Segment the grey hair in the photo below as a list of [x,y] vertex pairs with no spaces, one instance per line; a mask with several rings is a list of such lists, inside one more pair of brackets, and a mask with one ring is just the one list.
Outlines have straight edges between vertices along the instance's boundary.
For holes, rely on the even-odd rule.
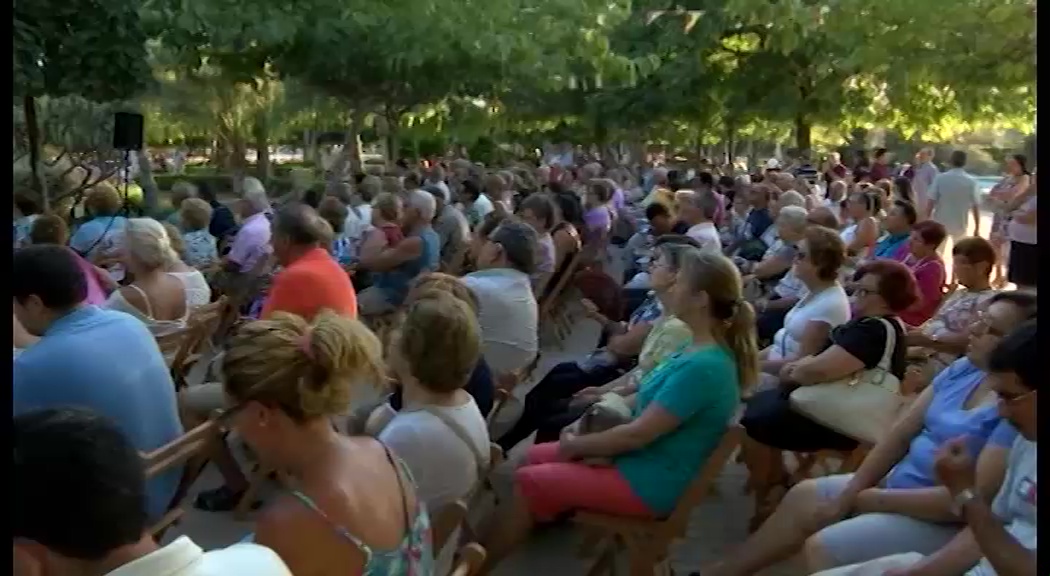
[[417,189],[407,193],[406,201],[406,205],[418,211],[422,220],[428,222],[433,220],[436,212],[436,200],[433,195],[421,189]]
[[788,207],[800,207],[805,208],[806,202],[802,194],[794,190],[789,190],[780,194],[778,201],[778,207],[781,209]]
[[538,234],[531,226],[515,218],[507,218],[488,237],[489,241],[500,245],[509,265],[520,272],[530,275],[534,273],[536,265]]
[[[841,180],[832,181],[828,186],[828,198],[835,200],[845,199],[848,188],[848,186],[845,181]],[[834,198],[832,193],[836,191],[842,192],[841,194],[833,195],[838,197]]]
[[270,209],[270,203],[264,187],[260,181],[253,177],[246,177],[243,182],[242,189],[242,197],[252,209],[258,212],[262,212]]
[[167,231],[161,223],[151,218],[134,218],[128,220],[124,232],[124,240],[123,245],[129,256],[146,268],[152,270],[169,266],[179,260],[179,256],[173,247]]
[[802,231],[807,227],[808,212],[805,208],[797,206],[790,205],[782,208],[779,213],[777,219],[777,223],[795,231]]
[[718,208],[718,200],[712,191],[707,189],[703,189],[698,191],[688,190],[682,190],[675,194],[677,198],[680,193],[681,198],[696,208],[700,210],[706,220],[712,220],[716,215]]

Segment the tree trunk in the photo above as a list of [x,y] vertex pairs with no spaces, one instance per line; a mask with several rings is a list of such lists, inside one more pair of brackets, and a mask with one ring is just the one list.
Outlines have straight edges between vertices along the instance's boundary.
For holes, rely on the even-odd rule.
[[[160,192],[158,186],[152,173],[152,165],[147,152],[140,149],[137,153],[139,171],[138,176],[138,182],[143,194],[143,209],[146,216],[155,217],[159,215],[160,201]],[[180,207],[173,207],[177,209]]]
[[365,120],[365,111],[355,109],[350,116],[344,149],[344,154],[347,154],[347,158],[349,163],[349,170],[351,175],[363,172],[362,145],[360,134]]
[[253,136],[257,153],[256,160],[256,177],[263,182],[267,182],[271,179],[272,175],[269,146],[269,125],[265,112],[261,112],[256,116],[253,128]]
[[317,167],[321,166],[320,154],[320,150],[317,143],[318,131],[316,130],[306,130],[304,136],[304,161]]
[[387,123],[387,133],[386,137],[387,151],[387,166],[390,171],[395,169],[396,163],[400,156],[400,136],[399,132],[401,113],[397,110],[387,105],[384,109],[384,113]]
[[732,167],[736,151],[736,143],[735,139],[736,135],[735,127],[732,123],[728,123],[726,127],[725,156],[725,164]]
[[806,152],[811,150],[811,137],[812,125],[803,113],[797,113],[795,120],[795,137],[796,145],[799,154]]
[[40,130],[38,121],[35,97],[26,95],[23,100],[23,110],[26,122],[29,151],[29,159],[31,171],[31,187],[38,196],[41,202],[40,206],[45,214],[50,211],[50,201],[41,169],[41,151]]

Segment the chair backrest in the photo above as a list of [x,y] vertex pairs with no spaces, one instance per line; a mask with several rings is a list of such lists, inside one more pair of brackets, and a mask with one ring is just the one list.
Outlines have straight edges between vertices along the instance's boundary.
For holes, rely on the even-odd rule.
[[218,330],[229,308],[229,298],[224,295],[214,302],[200,307],[193,311],[186,328],[188,334],[176,352],[169,365],[176,388],[180,389],[185,383],[185,377],[192,364],[192,357],[198,354],[206,344],[215,344],[213,337]]
[[539,304],[539,317],[542,319],[549,315],[553,308],[560,299],[562,294],[573,280],[576,272],[583,260],[583,250],[577,250],[570,258],[569,262],[565,269],[563,274],[558,278],[556,283],[542,300]]
[[179,353],[191,340],[194,333],[192,327],[188,325],[179,329],[156,337],[156,340],[162,354],[167,359],[174,359]]
[[447,541],[466,518],[468,511],[468,506],[463,500],[457,500],[446,505],[436,512],[433,518],[431,530],[433,549],[436,555],[443,549]]
[[210,420],[193,429],[171,442],[144,455],[147,479],[154,477],[183,464],[191,458],[201,454],[211,447],[221,436],[222,432],[219,424],[214,420]]
[[493,423],[498,415],[504,407],[511,395],[509,390],[502,388],[496,388],[494,394],[494,402],[491,410],[486,416],[486,422],[490,429]]
[[449,576],[474,576],[478,574],[486,557],[486,552],[484,548],[476,543],[471,543],[459,549],[455,563]]
[[213,419],[197,427],[171,442],[147,454],[143,454],[147,479],[152,478],[181,466],[183,472],[163,518],[151,528],[152,535],[159,541],[165,531],[179,519],[182,514],[181,505],[194,484],[198,480],[208,461],[207,455],[222,438],[223,434],[220,425]]
[[744,429],[737,424],[731,424],[726,430],[719,444],[709,457],[680,499],[675,509],[665,523],[666,527],[676,536],[680,537],[685,534],[691,512],[710,492],[712,484],[717,480],[730,457],[740,444],[744,436]]

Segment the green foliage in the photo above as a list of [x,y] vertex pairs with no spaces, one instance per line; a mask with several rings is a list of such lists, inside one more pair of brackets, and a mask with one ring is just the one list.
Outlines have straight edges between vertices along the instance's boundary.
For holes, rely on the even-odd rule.
[[986,126],[1032,130],[1035,79],[1034,6],[1030,0],[882,0],[687,0],[683,7],[703,12],[698,19],[674,10],[652,20],[650,12],[669,8],[666,0],[342,0],[150,0],[140,5],[121,0],[40,0],[15,4],[15,95],[78,95],[107,102],[151,86],[143,101],[149,143],[216,143],[229,168],[242,163],[245,148],[275,142],[300,142],[303,134],[352,129],[376,139],[390,137],[394,153],[435,154],[459,144],[477,144],[478,154],[495,157],[498,142],[513,141],[540,147],[545,141],[573,140],[579,142],[654,141],[691,149],[744,139],[783,142],[793,134],[798,147],[843,144],[854,130],[892,129],[909,139],[950,139],[961,131]]
[[99,102],[123,99],[138,93],[148,85],[150,74],[146,60],[145,43],[147,38],[138,12],[141,3],[130,0],[33,0],[14,2],[14,74],[13,91],[16,96],[54,96],[77,95]]

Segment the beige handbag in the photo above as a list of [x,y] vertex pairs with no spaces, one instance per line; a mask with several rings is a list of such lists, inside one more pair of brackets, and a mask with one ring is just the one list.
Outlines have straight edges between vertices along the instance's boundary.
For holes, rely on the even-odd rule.
[[900,391],[900,381],[891,371],[892,356],[896,346],[896,332],[887,319],[879,318],[887,331],[886,348],[877,368],[862,370],[849,377],[833,382],[800,387],[790,394],[792,409],[818,423],[859,441],[874,444],[894,423],[903,401]]

